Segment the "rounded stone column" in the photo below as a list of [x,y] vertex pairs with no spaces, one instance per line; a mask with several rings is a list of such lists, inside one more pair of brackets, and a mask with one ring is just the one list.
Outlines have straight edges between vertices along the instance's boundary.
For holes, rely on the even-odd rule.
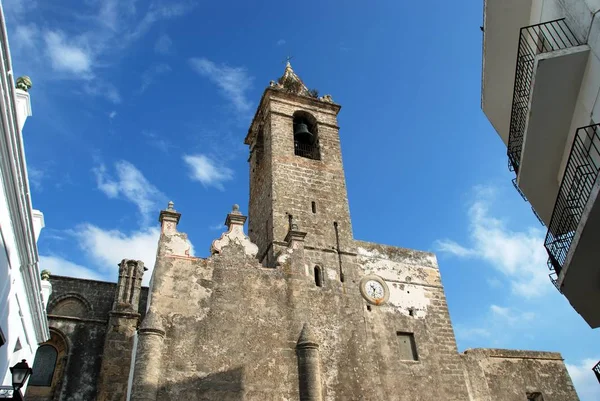
[[138,343],[135,361],[131,395],[130,401],[156,401],[160,382],[162,359],[163,344],[165,333],[160,317],[150,308],[138,332]]
[[322,401],[322,393],[320,365],[319,346],[308,324],[305,322],[296,346],[296,352],[298,360],[298,370],[300,401]]

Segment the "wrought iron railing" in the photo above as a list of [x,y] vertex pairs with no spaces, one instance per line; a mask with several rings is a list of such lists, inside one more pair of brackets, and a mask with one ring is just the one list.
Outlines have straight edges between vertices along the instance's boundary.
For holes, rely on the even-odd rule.
[[517,182],[517,178],[516,177],[511,180],[513,181],[511,181],[514,187],[522,198],[523,198],[524,201],[528,202],[528,200],[524,194],[519,187]]
[[600,382],[600,362],[599,362],[593,367],[592,371],[593,370],[599,382]]
[[320,160],[319,148],[318,143],[311,144],[303,143],[299,141],[294,141],[294,149],[295,155],[315,160]]
[[565,18],[520,28],[520,32],[516,64],[515,79],[511,112],[508,147],[509,169],[518,175],[522,148],[526,124],[529,111],[529,101],[533,76],[534,61],[537,54],[545,53],[581,45],[566,23]]
[[597,124],[577,129],[575,136],[559,189],[554,209],[548,229],[545,241],[545,246],[550,258],[550,267],[559,275],[564,265],[576,231],[582,217],[584,209],[589,199],[600,169],[600,124]]

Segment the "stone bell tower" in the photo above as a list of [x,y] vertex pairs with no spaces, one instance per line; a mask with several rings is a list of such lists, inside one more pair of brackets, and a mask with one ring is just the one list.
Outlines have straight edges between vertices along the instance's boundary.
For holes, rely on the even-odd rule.
[[288,62],[283,75],[277,82],[273,81],[265,91],[245,140],[250,147],[250,158],[249,237],[259,248],[259,260],[266,266],[273,266],[278,252],[287,246],[285,238],[292,225],[307,233],[305,245],[306,249],[343,251],[350,248],[353,239],[341,153],[337,115],[341,107],[333,102],[330,95],[318,97],[306,87]]

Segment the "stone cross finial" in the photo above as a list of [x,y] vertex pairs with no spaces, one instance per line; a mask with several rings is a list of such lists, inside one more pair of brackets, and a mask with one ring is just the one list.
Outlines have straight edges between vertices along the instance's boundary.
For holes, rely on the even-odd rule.
[[18,78],[17,77],[16,86],[17,88],[22,90],[26,92],[32,87],[32,82],[29,76],[22,76]]

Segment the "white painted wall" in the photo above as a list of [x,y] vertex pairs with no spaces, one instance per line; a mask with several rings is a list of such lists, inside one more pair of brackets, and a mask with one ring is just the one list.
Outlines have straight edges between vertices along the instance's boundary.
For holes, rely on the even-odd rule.
[[42,285],[38,263],[37,239],[44,224],[43,213],[32,210],[25,157],[21,130],[27,117],[31,115],[29,93],[15,88],[3,10],[0,1],[0,58],[7,60],[0,64],[0,326],[7,342],[0,347],[0,385],[11,385],[12,379],[9,368],[24,358],[32,367],[38,345],[49,338],[48,322],[46,317],[45,306],[52,288],[47,282]]
[[577,36],[590,46],[590,53],[571,122],[567,144],[564,149],[560,168],[557,175],[556,180],[560,183],[566,166],[576,130],[581,127],[589,125],[593,122],[600,123],[600,0],[534,0],[531,15],[531,24],[534,24],[565,17],[568,24]]

